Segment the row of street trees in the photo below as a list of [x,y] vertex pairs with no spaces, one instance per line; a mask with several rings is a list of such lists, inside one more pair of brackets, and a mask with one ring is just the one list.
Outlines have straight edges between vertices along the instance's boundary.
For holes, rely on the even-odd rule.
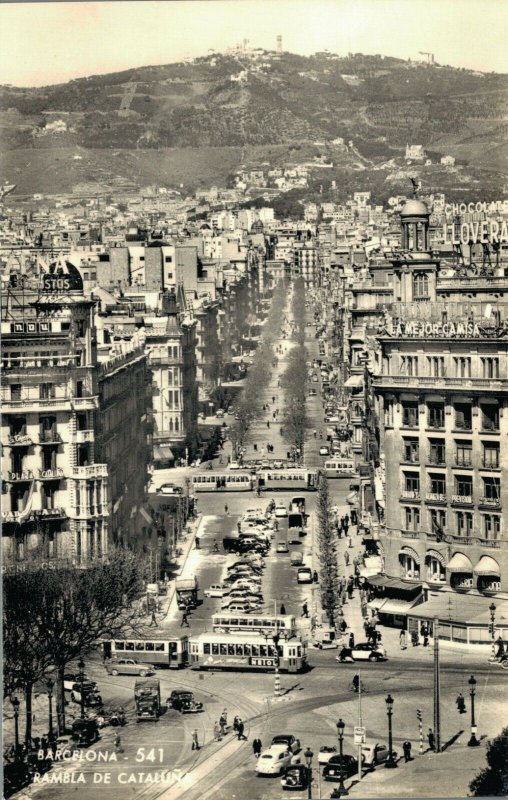
[[294,328],[293,337],[296,341],[296,345],[290,351],[287,359],[288,363],[281,379],[281,383],[284,393],[284,404],[283,425],[284,437],[288,444],[303,457],[305,434],[308,424],[306,405],[308,374],[306,363],[308,355],[305,345],[305,288],[303,279],[299,278],[295,283],[293,292],[292,305],[292,319]]
[[25,742],[31,743],[32,697],[35,686],[50,677],[55,681],[59,733],[65,732],[65,706],[63,678],[69,663],[94,648],[102,638],[110,639],[133,632],[141,627],[142,611],[140,599],[143,593],[145,581],[145,562],[131,550],[117,549],[109,552],[107,561],[82,568],[67,566],[50,569],[34,560],[22,571],[6,572],[3,577],[3,645],[4,697],[20,691],[24,694],[26,715]]
[[269,382],[274,358],[274,343],[279,337],[283,319],[283,314],[286,301],[286,290],[282,280],[276,287],[273,294],[270,310],[263,328],[263,333],[252,364],[249,369],[241,395],[235,406],[235,411],[238,417],[232,428],[232,435],[233,451],[237,452],[244,444],[247,434],[254,419],[260,416],[262,412],[262,402],[263,392]]
[[340,606],[339,578],[335,545],[335,534],[328,483],[324,475],[320,473],[318,477],[317,505],[318,539],[320,566],[321,603],[328,616],[329,624],[333,626]]

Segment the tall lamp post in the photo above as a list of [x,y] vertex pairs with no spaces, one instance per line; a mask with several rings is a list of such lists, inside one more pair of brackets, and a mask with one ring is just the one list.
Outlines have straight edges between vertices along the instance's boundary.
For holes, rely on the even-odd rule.
[[50,738],[53,733],[53,722],[52,705],[53,695],[54,681],[49,677],[46,684],[48,699],[48,731]]
[[275,654],[274,665],[275,663],[274,672],[274,696],[276,697],[280,696],[280,686],[279,663],[279,652],[278,647],[280,638],[280,634],[275,634],[273,637],[273,641]]
[[339,767],[339,785],[336,790],[335,794],[339,797],[348,795],[349,793],[344,784],[343,759],[343,748],[344,732],[345,724],[341,717],[337,723],[340,762]]
[[82,658],[78,662],[79,675],[80,689],[80,706],[81,710],[80,713],[81,719],[85,719],[85,709],[84,686],[84,672],[85,664]]
[[388,758],[385,763],[385,768],[396,768],[397,764],[394,758],[393,747],[392,725],[393,707],[394,701],[391,695],[389,693],[385,700],[387,709],[388,723],[388,744],[389,754]]
[[470,687],[471,709],[471,735],[467,745],[470,747],[474,747],[479,745],[480,743],[476,736],[477,732],[477,729],[475,717],[475,700],[476,680],[472,674],[468,682]]
[[15,759],[18,760],[19,756],[19,711],[20,703],[19,699],[15,696],[10,698],[13,709],[14,718],[15,748]]
[[491,657],[493,661],[496,656],[495,633],[495,619],[496,607],[493,602],[489,607],[491,622],[491,627],[492,649]]
[[307,768],[308,786],[308,800],[312,800],[312,779],[313,775],[312,770],[312,766],[313,752],[308,747],[304,754],[306,761]]

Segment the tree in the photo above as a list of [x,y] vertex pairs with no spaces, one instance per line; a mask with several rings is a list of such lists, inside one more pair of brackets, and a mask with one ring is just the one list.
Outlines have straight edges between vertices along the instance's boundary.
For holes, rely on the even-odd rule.
[[469,787],[473,796],[506,796],[508,792],[508,727],[503,729],[502,733],[488,744],[486,757],[488,766],[481,771],[471,782]]

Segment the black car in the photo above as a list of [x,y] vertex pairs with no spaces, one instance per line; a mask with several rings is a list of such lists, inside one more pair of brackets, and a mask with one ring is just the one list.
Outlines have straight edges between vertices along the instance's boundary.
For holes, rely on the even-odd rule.
[[344,754],[342,756],[338,755],[331,757],[328,763],[324,766],[323,777],[326,780],[340,780],[341,774],[342,774],[343,779],[352,776],[358,772],[358,764],[357,759],[350,755]]
[[97,721],[94,719],[75,719],[72,725],[72,739],[79,745],[88,746],[99,739],[99,731]]
[[192,692],[183,690],[173,690],[167,701],[167,707],[183,713],[194,713],[203,710],[203,704],[195,700]]
[[25,762],[11,762],[3,765],[3,775],[4,797],[8,798],[15,793],[19,791],[30,783],[32,778],[32,773],[29,765]]

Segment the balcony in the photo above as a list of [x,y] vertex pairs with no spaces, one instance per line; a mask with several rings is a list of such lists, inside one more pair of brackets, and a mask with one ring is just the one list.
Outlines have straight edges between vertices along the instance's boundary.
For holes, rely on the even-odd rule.
[[484,507],[496,509],[500,509],[501,505],[501,502],[500,498],[488,497],[484,497],[479,498],[479,505]]
[[464,545],[471,545],[473,542],[472,533],[474,532],[470,531],[466,535],[456,534],[452,534],[448,536],[453,542],[460,543]]
[[454,460],[454,467],[460,468],[471,469],[473,468],[472,458],[467,458],[456,456]]
[[64,471],[60,468],[54,468],[50,469],[38,469],[38,477],[43,480],[50,480],[59,479],[64,477]]
[[471,495],[452,495],[451,500],[452,504],[463,505],[468,505],[468,506],[473,504],[473,499]]
[[33,440],[25,433],[17,433],[19,434],[8,435],[8,445],[12,447],[17,446],[30,446],[33,444]]
[[454,426],[454,430],[465,432],[472,432],[472,420],[461,420],[463,421],[456,420]]
[[108,468],[107,464],[95,464],[91,465],[72,467],[70,477],[74,479],[91,479],[104,478],[108,476]]
[[419,490],[402,490],[401,493],[401,499],[403,500],[407,500],[420,501],[420,494]]
[[436,419],[438,420],[428,420],[427,425],[427,429],[432,430],[444,430],[445,426],[445,425],[444,417],[442,420]]
[[446,494],[441,493],[429,492],[426,495],[426,499],[428,502],[439,503],[447,503],[447,498]]
[[93,410],[97,408],[99,404],[98,400],[99,400],[98,396],[94,395],[95,396],[81,397],[71,397],[71,405],[74,410]]
[[508,379],[460,378],[423,376],[389,375],[384,375],[373,378],[373,385],[377,387],[404,387],[409,386],[417,388],[426,389],[431,391],[439,388],[446,389],[456,388],[457,390],[463,389],[478,390],[482,392],[489,391],[499,392],[502,390],[506,391],[508,384]]
[[92,428],[87,430],[76,430],[72,437],[73,441],[78,444],[86,443],[90,443],[94,441],[95,436],[95,432]]
[[25,482],[32,481],[35,477],[32,470],[24,470],[16,472],[8,470],[2,472],[2,480],[6,482]]
[[501,539],[481,538],[478,540],[481,546],[489,548],[498,549],[501,547]]
[[81,506],[71,507],[70,514],[71,518],[84,519],[100,518],[108,514],[108,510],[107,505],[87,506]]
[[401,530],[401,535],[403,538],[410,539],[417,539],[421,536],[420,535],[419,531]]
[[53,445],[62,443],[62,439],[59,433],[55,430],[41,430],[39,436],[39,445]]
[[160,366],[183,366],[183,357],[156,356],[150,355],[148,363],[149,367]]
[[482,459],[482,469],[493,470],[499,470],[500,468],[499,458],[495,459],[484,457]]

